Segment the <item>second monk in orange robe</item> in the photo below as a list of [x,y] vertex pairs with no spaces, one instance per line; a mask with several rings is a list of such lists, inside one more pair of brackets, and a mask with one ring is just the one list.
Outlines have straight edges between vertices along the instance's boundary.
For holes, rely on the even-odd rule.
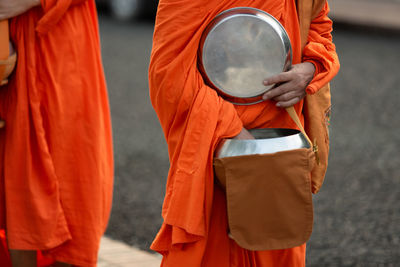
[[113,174],[111,127],[107,94],[101,59],[95,0],[44,0],[38,5],[19,15],[10,19],[10,36],[18,55],[17,67],[8,84],[0,88],[0,117],[6,121],[5,128],[0,130],[0,228],[5,229],[9,249],[18,251],[23,250],[40,251],[48,257],[59,262],[64,262],[78,266],[96,266],[99,244],[106,227],[111,207]]
[[[232,7],[247,6],[264,10],[279,20],[289,34],[293,49],[293,64],[310,61],[316,69],[312,80],[304,90],[309,94],[313,94],[332,79],[338,71],[339,65],[331,35],[332,23],[327,17],[328,9],[327,3],[312,21],[306,47],[302,50],[300,36],[300,31],[295,0],[201,0],[197,1],[181,0],[160,0],[155,27],[149,74],[151,100],[161,122],[169,150],[169,158],[171,163],[162,213],[164,222],[151,247],[163,255],[162,267],[186,266],[191,267],[248,267],[252,266],[263,267],[299,267],[305,265],[305,244],[291,249],[268,251],[248,251],[238,246],[227,234],[227,219],[225,199],[222,191],[214,185],[213,168],[213,152],[220,139],[236,137],[243,129],[262,128],[296,128],[288,114],[271,100],[251,106],[236,106],[224,100],[212,89],[205,84],[197,68],[197,52],[200,38],[206,26],[219,13]],[[298,114],[302,118],[302,99],[294,107]]]

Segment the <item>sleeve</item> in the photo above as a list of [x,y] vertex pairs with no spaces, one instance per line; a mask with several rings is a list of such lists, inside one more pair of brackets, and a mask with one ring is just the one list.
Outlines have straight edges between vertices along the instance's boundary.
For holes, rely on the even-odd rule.
[[303,62],[309,62],[315,65],[316,71],[313,79],[308,86],[306,90],[309,95],[315,93],[332,79],[339,72],[340,65],[336,51],[336,47],[332,41],[332,22],[328,17],[329,7],[327,2],[317,17],[314,18],[311,23],[308,37],[308,41],[303,51]]
[[53,28],[59,21],[71,6],[75,5],[82,4],[88,0],[41,0],[41,5],[44,11],[44,15],[39,21],[36,27],[36,31],[40,34],[45,34]]

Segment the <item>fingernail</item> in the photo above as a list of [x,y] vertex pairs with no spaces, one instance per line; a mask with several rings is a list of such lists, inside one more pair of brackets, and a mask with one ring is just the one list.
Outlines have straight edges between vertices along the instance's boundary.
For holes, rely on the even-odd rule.
[[279,103],[276,104],[277,107],[281,107],[281,104]]
[[267,100],[269,98],[265,95],[263,95],[262,98],[263,100]]
[[264,85],[268,85],[269,83],[269,81],[268,80],[264,80],[263,83]]

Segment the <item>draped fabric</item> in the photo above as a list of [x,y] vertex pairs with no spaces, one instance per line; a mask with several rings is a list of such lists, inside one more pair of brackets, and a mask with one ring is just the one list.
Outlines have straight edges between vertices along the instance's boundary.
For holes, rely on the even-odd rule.
[[39,250],[52,259],[80,266],[95,266],[100,239],[106,227],[111,206],[113,174],[111,127],[107,94],[101,59],[96,10],[94,0],[42,0],[42,6],[36,7],[10,21],[10,35],[18,54],[17,67],[8,85],[0,88],[0,117],[6,121],[6,127],[0,131],[0,188],[3,198],[0,203],[0,227],[6,230],[9,248],[23,250]]
[[[151,247],[164,255],[162,266],[305,266],[305,245],[287,250],[275,251],[251,252],[238,247],[227,235],[226,209],[223,194],[214,184],[212,160],[215,147],[220,139],[236,136],[243,128],[296,128],[288,114],[270,101],[250,106],[235,106],[219,97],[216,92],[205,84],[197,68],[197,50],[202,32],[210,21],[221,11],[238,6],[248,6],[265,10],[279,20],[288,32],[293,48],[293,65],[306,60],[315,64],[317,71],[307,90],[311,94],[328,82],[338,71],[339,65],[330,33],[332,29],[331,21],[327,18],[328,8],[327,3],[318,16],[313,20],[309,38],[303,56],[296,7],[296,2],[292,0],[243,0],[239,1],[227,0],[201,0],[197,1],[179,0],[160,0],[157,14],[149,72],[150,91],[151,101],[162,125],[169,150],[170,168],[162,214],[164,222]],[[295,105],[295,110],[302,119],[302,102]]]

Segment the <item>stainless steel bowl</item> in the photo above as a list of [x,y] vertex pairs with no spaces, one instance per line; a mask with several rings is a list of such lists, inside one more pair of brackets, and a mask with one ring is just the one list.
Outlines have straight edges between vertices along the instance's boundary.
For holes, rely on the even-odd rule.
[[264,79],[287,70],[290,68],[292,59],[292,51],[289,37],[284,28],[273,16],[261,10],[248,7],[239,7],[226,10],[215,17],[205,30],[200,41],[199,52],[199,68],[207,84],[215,89],[229,100],[229,98],[243,98],[248,99],[250,103],[258,100],[263,93],[269,90],[272,86],[264,86],[262,83]]
[[221,141],[216,150],[214,158],[221,158],[247,155],[262,154],[266,154],[303,148],[310,148],[310,144],[300,131],[293,129],[265,128],[267,129],[253,129],[249,131],[256,139],[247,140],[225,139]]

